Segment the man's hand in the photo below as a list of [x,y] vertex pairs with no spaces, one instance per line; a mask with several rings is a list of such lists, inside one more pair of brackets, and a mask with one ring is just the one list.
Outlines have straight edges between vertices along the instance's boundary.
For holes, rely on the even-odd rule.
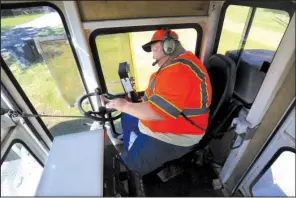
[[120,98],[115,98],[117,99],[111,100],[106,104],[106,107],[111,109],[115,109],[122,112],[129,114],[140,119],[147,120],[153,120],[157,121],[165,119],[159,115],[149,106],[148,102],[136,103],[132,103],[124,99]]
[[109,98],[108,100],[104,95],[100,95],[102,96],[102,101],[103,99],[104,104],[106,104],[110,102]]
[[119,111],[124,112],[124,108],[130,103],[127,100],[119,98],[115,98],[117,99],[111,100],[109,101],[107,105],[108,108],[115,109]]

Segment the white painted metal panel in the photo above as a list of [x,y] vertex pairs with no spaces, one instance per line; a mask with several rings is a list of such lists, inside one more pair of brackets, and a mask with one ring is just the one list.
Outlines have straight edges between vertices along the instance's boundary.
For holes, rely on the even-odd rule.
[[[253,188],[253,196],[263,196],[279,196],[279,193],[282,197],[286,193],[289,197],[289,193],[294,192],[295,194],[295,153],[288,151],[284,151],[284,148],[289,148],[295,151],[295,139],[289,134],[295,134],[295,105],[293,109],[286,118],[284,122],[280,128],[276,131],[276,135],[272,139],[262,154],[255,163],[246,176],[239,187],[244,196],[252,196],[251,191],[252,185],[256,185],[256,188]],[[261,171],[263,171],[264,167],[268,164],[280,149],[283,149],[284,153],[281,153],[277,159],[268,167],[270,175],[268,181],[262,175],[262,179],[255,181],[259,174],[265,174]],[[285,175],[286,175],[285,180],[280,178]],[[287,179],[289,182],[285,182]],[[260,184],[257,182],[260,181]]]
[[36,192],[36,196],[103,196],[103,170],[104,136],[103,129],[101,129],[91,131],[59,136],[55,138],[46,164],[38,187]]

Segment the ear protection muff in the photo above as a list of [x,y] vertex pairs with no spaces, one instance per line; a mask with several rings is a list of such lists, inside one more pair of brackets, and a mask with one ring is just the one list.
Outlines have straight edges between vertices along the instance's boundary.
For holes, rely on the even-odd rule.
[[166,30],[166,34],[163,39],[163,50],[165,54],[165,55],[169,56],[173,54],[175,52],[176,46],[176,38],[170,34],[171,31],[170,30]]

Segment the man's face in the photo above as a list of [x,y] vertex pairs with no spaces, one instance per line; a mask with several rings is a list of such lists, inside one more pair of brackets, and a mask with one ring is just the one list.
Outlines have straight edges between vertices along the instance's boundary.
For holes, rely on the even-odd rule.
[[153,54],[153,59],[159,59],[165,56],[165,55],[162,48],[162,42],[160,41],[158,42],[157,42],[151,45],[151,50]]

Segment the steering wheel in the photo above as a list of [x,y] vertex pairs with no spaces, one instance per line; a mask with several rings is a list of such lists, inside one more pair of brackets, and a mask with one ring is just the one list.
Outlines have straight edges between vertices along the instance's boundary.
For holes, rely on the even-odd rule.
[[[103,94],[98,90],[95,91],[95,92],[83,95],[78,101],[78,105],[77,103],[78,108],[81,113],[81,114],[90,119],[102,122],[109,121],[113,121],[120,118],[121,117],[121,113],[120,113],[114,117],[110,116],[109,117],[105,117],[106,113],[107,114],[111,115],[112,112],[116,112],[118,110],[110,109],[109,109],[103,106],[99,107],[99,111],[88,111],[86,112],[82,107],[82,103],[85,99],[89,97],[94,96],[101,97],[99,96]],[[108,95],[110,95],[109,93]]]

